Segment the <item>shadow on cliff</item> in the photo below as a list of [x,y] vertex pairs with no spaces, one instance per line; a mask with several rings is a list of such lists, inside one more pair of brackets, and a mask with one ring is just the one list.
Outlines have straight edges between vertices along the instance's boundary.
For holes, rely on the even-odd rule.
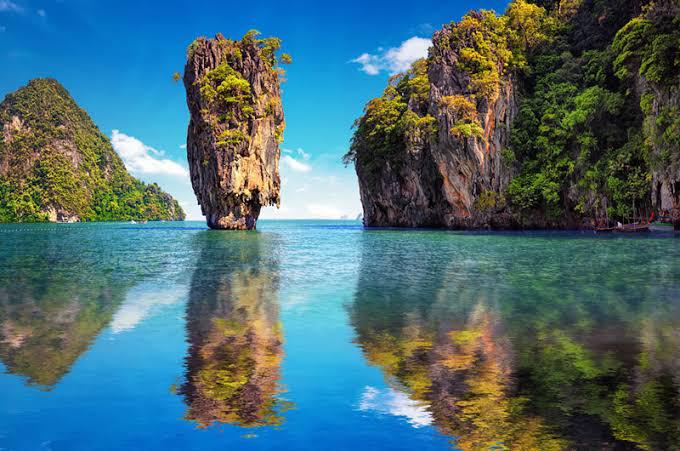
[[[514,449],[560,449],[627,448],[670,449],[680,446],[679,422],[680,382],[674,350],[680,345],[679,319],[680,303],[669,301],[672,280],[679,268],[675,264],[664,276],[643,274],[659,283],[622,292],[619,281],[634,278],[629,267],[613,270],[604,276],[596,270],[586,275],[568,270],[572,258],[559,261],[554,268],[540,260],[540,246],[525,245],[521,255],[505,252],[503,246],[517,246],[508,241],[495,249],[483,247],[484,236],[459,242],[453,259],[439,237],[423,234],[406,246],[392,245],[384,232],[364,235],[360,277],[349,315],[365,359],[382,370],[391,393],[384,396],[407,396],[419,414],[406,419],[416,425],[431,424],[452,439],[452,445],[463,450],[503,447]],[[364,410],[385,410],[375,401],[381,394],[374,388],[361,399]],[[490,255],[478,255],[481,248],[490,251]],[[392,414],[404,416],[404,410]]]
[[275,239],[263,234],[240,232],[226,234],[208,231],[197,235],[195,239],[200,250],[199,265],[193,275],[187,308],[187,334],[189,342],[189,353],[186,359],[185,381],[179,391],[187,405],[186,419],[196,422],[201,427],[207,427],[215,423],[226,423],[247,427],[280,425],[284,419],[283,414],[291,405],[280,397],[281,389],[279,385],[280,367],[283,356],[283,335],[279,317],[278,292],[278,247]]

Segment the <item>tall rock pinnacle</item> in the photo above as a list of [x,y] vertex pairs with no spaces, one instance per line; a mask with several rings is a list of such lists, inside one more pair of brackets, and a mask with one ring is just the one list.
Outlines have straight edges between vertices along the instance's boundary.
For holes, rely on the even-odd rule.
[[[285,126],[280,93],[280,71],[276,54],[280,46],[279,38],[257,39],[257,32],[248,32],[240,41],[226,40],[220,33],[214,39],[198,38],[189,46],[184,74],[187,102],[191,117],[188,129],[187,150],[192,186],[210,228],[239,230],[255,228],[261,207],[280,204],[279,147]],[[282,63],[290,62],[290,57],[284,54],[280,59]]]

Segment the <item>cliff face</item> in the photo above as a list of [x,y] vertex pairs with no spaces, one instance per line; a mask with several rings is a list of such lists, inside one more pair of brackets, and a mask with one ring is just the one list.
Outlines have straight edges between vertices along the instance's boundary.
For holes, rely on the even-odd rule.
[[[430,113],[437,119],[438,135],[433,147],[432,156],[442,180],[441,190],[450,209],[444,213],[444,225],[448,227],[475,227],[487,222],[483,209],[476,204],[481,195],[503,192],[507,187],[512,171],[503,161],[501,152],[507,145],[510,126],[517,113],[517,105],[514,80],[507,72],[506,62],[499,62],[493,69],[498,75],[498,82],[487,95],[481,96],[475,88],[473,80],[469,73],[455,69],[459,62],[460,47],[451,48],[448,44],[452,39],[451,34],[456,33],[452,25],[436,33],[433,39],[432,60],[429,71],[430,87]],[[457,102],[470,102],[474,108],[470,108],[470,120],[465,119],[466,111]],[[470,136],[462,126],[468,123],[472,124],[473,130]],[[469,40],[459,45],[469,46],[474,44]],[[508,221],[504,219],[497,225],[503,225]],[[499,217],[494,217],[492,221],[498,221]]]
[[[495,204],[499,200],[495,194],[505,190],[513,170],[503,163],[501,152],[508,142],[509,127],[517,113],[516,88],[505,57],[501,57],[488,68],[489,83],[463,67],[467,61],[461,57],[461,49],[481,50],[472,29],[464,29],[468,25],[477,29],[487,39],[494,38],[493,15],[473,12],[462,27],[452,24],[435,33],[429,57],[416,63],[409,73],[392,78],[382,98],[368,104],[364,117],[356,122],[357,130],[348,159],[355,160],[364,212],[364,221],[367,226],[440,227],[478,227],[490,222],[498,226],[508,226],[512,219],[504,215],[489,215],[477,205],[481,195]],[[375,136],[375,122],[390,121],[385,112],[394,114],[396,109],[397,125],[382,136]],[[502,43],[485,49],[494,55],[508,51]],[[388,142],[392,148],[382,153],[377,152],[377,141]]]
[[[656,209],[670,211],[676,231],[680,229],[680,48],[680,3],[672,0],[660,0],[651,5],[636,21],[631,21],[621,32],[618,42],[621,52],[620,64],[622,77],[633,77],[636,93],[639,97],[642,111],[645,116],[643,127],[650,152],[652,175],[652,203]],[[658,59],[662,59],[665,64],[659,64]],[[675,40],[676,45],[670,44]]]
[[415,63],[407,73],[392,77],[382,96],[369,102],[355,125],[356,129],[346,161],[355,163],[367,226],[474,228],[588,228],[601,224],[647,218],[652,211],[672,210],[680,227],[680,110],[678,106],[680,21],[677,2],[672,0],[642,1],[606,0],[542,1],[514,0],[502,16],[489,11],[475,11],[435,33],[428,57]]
[[[670,211],[675,230],[680,230],[680,142],[677,138],[680,134],[680,121],[675,120],[673,124],[668,122],[668,116],[672,114],[676,117],[680,117],[680,76],[674,80],[675,86],[663,87],[654,87],[655,92],[651,107],[651,111],[647,121],[650,132],[655,134],[659,141],[663,141],[669,131],[668,135],[675,134],[674,143],[657,142],[654,146],[654,156],[658,159],[659,163],[653,171],[652,196],[652,201],[656,209]],[[674,151],[669,151],[669,147],[674,147]],[[662,132],[659,128],[665,128]]]
[[79,107],[64,88],[57,81],[50,79],[35,79],[19,90],[8,95],[0,105],[0,222],[18,222],[84,220],[98,221],[139,219],[158,220],[183,220],[184,213],[178,203],[155,184],[148,185],[130,176],[106,136],[101,133],[86,112]]
[[249,33],[240,41],[228,40],[219,35],[213,39],[199,38],[190,46],[184,76],[184,83],[187,93],[187,102],[191,116],[187,140],[187,152],[193,188],[209,226],[216,229],[254,229],[262,206],[280,205],[280,179],[278,169],[280,154],[279,146],[285,126],[280,94],[280,80],[275,53],[281,44],[277,38],[257,39],[255,33]]

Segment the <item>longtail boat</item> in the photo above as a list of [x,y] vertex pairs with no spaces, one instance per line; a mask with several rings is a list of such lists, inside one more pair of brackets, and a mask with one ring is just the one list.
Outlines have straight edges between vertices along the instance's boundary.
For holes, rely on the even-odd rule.
[[649,232],[650,228],[649,223],[645,222],[641,223],[624,224],[616,229],[617,232],[628,233]]

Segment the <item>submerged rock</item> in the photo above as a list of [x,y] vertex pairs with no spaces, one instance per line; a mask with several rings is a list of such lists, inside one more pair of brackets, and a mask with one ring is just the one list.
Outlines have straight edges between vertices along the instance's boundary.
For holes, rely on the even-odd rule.
[[[187,152],[193,188],[209,227],[216,229],[254,229],[262,206],[280,205],[279,148],[285,126],[280,90],[281,71],[277,66],[276,52],[280,46],[280,40],[276,38],[257,39],[257,32],[250,32],[239,41],[225,39],[220,33],[214,39],[198,38],[189,46],[184,76],[188,107],[191,115],[187,139]],[[288,62],[289,56],[281,55],[281,62]]]

